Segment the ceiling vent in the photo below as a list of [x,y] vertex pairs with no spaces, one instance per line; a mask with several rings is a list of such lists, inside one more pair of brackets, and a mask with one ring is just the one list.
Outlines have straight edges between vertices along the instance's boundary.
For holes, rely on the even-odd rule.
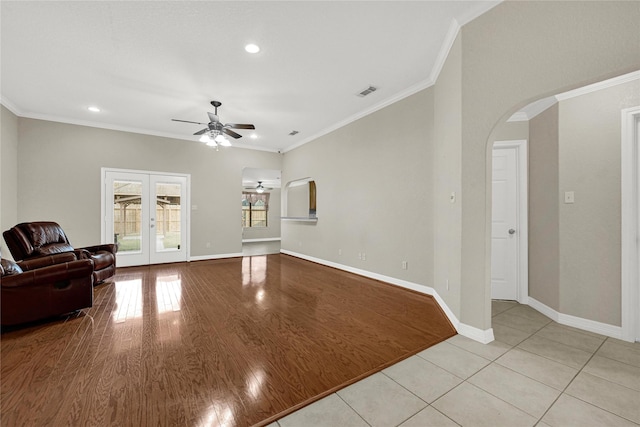
[[300,132],[298,131],[294,130],[292,131],[287,135],[294,136]]
[[373,86],[369,86],[364,90],[357,94],[359,95],[357,96],[364,97],[377,90],[377,88]]

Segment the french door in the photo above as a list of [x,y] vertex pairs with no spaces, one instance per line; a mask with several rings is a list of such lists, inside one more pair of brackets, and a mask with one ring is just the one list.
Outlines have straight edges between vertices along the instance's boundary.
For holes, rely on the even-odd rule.
[[116,255],[118,267],[187,261],[188,257],[188,194],[189,176],[181,175],[103,169],[103,216],[104,220],[103,233],[103,241],[115,243],[119,248]]

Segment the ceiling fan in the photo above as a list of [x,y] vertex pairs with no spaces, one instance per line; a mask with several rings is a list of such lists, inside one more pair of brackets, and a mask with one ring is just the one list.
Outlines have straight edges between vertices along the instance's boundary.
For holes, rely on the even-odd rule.
[[254,187],[252,186],[244,187],[245,190],[254,190],[258,193],[262,193],[266,190],[272,190],[272,188],[264,187],[262,183],[264,181],[258,181],[258,185]]
[[223,124],[221,123],[217,114],[217,109],[223,104],[220,102],[215,100],[211,102],[215,109],[215,113],[207,112],[210,121],[209,123],[205,123],[174,119],[172,121],[182,122],[202,125],[206,125],[207,127],[193,134],[196,135],[201,135],[200,141],[212,146],[216,146],[220,145],[225,146],[230,146],[231,144],[224,135],[228,135],[237,140],[243,136],[230,129],[255,129],[254,124],[241,124],[231,123]]

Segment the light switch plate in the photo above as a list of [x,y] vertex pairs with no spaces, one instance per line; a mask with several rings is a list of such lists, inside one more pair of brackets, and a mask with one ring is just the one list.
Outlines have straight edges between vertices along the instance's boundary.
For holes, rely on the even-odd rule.
[[575,203],[574,202],[574,192],[572,191],[566,191],[564,194],[564,203],[569,204]]

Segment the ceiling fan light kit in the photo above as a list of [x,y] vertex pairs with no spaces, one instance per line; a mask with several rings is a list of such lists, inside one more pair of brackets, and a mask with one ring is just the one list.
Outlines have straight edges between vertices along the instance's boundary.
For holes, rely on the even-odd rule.
[[209,146],[215,147],[222,146],[226,147],[232,145],[225,135],[231,136],[232,138],[237,139],[241,138],[243,136],[230,129],[255,129],[254,124],[238,124],[232,123],[222,124],[219,119],[217,112],[218,107],[222,106],[222,103],[214,100],[210,102],[215,109],[214,113],[207,112],[210,122],[208,123],[202,123],[176,119],[171,119],[174,121],[197,124],[202,125],[206,125],[207,127],[193,134],[196,135],[201,135],[199,140]]

